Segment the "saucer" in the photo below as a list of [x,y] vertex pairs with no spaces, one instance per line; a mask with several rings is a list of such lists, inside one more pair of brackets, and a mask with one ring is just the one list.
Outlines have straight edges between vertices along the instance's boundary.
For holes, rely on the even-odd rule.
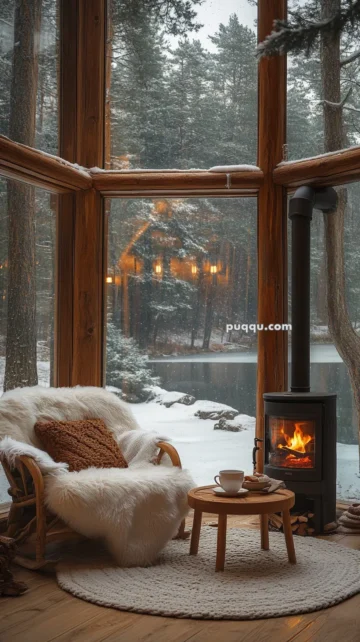
[[213,487],[213,491],[216,495],[226,497],[239,497],[247,495],[250,492],[246,489],[242,487],[239,491],[233,492],[229,492],[224,490],[220,487],[214,488]]

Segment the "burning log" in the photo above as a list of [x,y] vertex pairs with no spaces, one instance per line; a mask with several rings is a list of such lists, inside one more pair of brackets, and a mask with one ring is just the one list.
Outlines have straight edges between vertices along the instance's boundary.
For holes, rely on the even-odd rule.
[[281,449],[282,451],[286,451],[287,454],[290,454],[296,457],[297,458],[305,458],[309,457],[309,453],[305,452],[301,452],[293,449],[287,446],[282,446]]

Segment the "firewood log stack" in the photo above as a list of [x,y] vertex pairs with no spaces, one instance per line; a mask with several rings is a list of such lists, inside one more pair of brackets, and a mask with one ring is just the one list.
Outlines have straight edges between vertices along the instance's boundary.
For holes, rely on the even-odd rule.
[[[314,534],[315,530],[312,526],[312,520],[315,514],[308,512],[303,514],[297,513],[292,514],[290,519],[291,523],[292,532],[297,535],[304,536],[309,536]],[[283,517],[279,514],[270,514],[269,517],[269,525],[270,529],[283,532]]]
[[14,580],[13,575],[9,569],[10,565],[16,554],[16,545],[14,540],[4,536],[0,536],[0,596],[18,596],[25,592],[28,588],[26,584],[22,582]]

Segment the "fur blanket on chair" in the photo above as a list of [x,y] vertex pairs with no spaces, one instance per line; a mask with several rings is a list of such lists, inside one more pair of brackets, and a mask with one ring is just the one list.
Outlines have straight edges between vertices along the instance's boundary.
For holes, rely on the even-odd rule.
[[[48,389],[39,387],[25,388],[4,393],[0,401],[0,455],[12,463],[15,457],[21,454],[33,456],[44,475],[46,502],[49,509],[79,533],[91,538],[104,537],[110,550],[121,566],[146,565],[153,563],[164,546],[176,533],[188,509],[187,500],[187,491],[195,485],[189,473],[174,467],[154,465],[150,463],[158,449],[157,443],[167,438],[140,429],[127,406],[111,393],[99,388],[85,387]],[[66,464],[57,464],[42,450],[34,432],[35,421],[102,418],[118,441],[129,464],[127,469],[103,469],[91,468],[77,472],[68,472]]]

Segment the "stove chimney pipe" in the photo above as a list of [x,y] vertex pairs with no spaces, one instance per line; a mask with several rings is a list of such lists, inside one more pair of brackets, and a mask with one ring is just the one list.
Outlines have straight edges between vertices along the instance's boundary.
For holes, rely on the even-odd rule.
[[291,347],[291,392],[310,392],[310,225],[313,209],[317,209],[325,213],[335,212],[337,205],[337,194],[333,188],[313,188],[309,186],[303,186],[298,188],[289,201],[289,218],[292,223],[292,238],[291,242],[292,252],[291,282],[292,286],[291,301],[292,330]]

